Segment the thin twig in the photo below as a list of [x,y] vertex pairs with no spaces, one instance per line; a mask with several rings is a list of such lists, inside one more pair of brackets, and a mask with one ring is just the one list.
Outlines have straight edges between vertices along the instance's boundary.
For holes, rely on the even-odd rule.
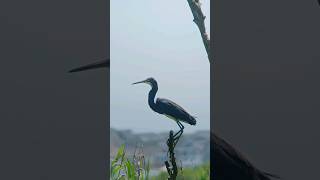
[[197,25],[200,31],[203,42],[207,53],[208,57],[210,63],[213,62],[213,56],[211,52],[210,51],[210,39],[206,31],[205,25],[204,21],[206,17],[204,15],[201,9],[201,4],[199,0],[187,0],[188,3],[193,15],[195,24]]

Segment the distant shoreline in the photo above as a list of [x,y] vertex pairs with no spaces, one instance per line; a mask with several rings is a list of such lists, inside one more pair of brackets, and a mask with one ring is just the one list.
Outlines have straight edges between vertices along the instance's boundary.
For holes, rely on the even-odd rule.
[[[130,129],[122,129],[111,127],[110,126],[110,130],[121,131],[127,131],[132,133],[133,134],[168,134],[171,129],[169,130],[165,131],[166,130],[160,131],[155,131],[157,132],[151,131],[137,131]],[[206,132],[210,133],[210,129],[201,129],[197,130],[193,130],[192,132],[188,132],[188,130],[185,130],[184,134],[192,134],[200,132]],[[173,129],[171,130],[175,130],[176,129]],[[176,131],[177,130],[178,130],[177,128]]]

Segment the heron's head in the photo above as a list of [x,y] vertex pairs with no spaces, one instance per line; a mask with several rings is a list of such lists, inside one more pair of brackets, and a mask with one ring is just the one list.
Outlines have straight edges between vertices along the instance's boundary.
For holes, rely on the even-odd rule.
[[157,82],[154,78],[150,77],[150,78],[145,79],[147,80],[140,81],[133,83],[133,85],[136,84],[144,83],[148,84],[153,87],[157,87]]

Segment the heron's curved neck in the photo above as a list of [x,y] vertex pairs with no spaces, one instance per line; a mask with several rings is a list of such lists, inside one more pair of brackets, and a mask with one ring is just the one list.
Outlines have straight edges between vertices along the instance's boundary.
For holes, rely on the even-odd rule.
[[158,90],[158,87],[156,86],[152,86],[152,88],[149,93],[148,102],[149,105],[152,110],[157,111],[155,101],[155,96]]

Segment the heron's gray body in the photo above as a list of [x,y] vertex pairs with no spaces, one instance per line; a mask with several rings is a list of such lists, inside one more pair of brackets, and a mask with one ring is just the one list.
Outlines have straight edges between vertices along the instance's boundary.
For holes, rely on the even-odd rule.
[[156,103],[159,108],[160,109],[158,113],[165,115],[170,118],[176,121],[181,121],[185,123],[187,123],[191,125],[196,125],[196,121],[194,117],[190,115],[187,111],[177,104],[170,100],[163,98],[157,98]]

